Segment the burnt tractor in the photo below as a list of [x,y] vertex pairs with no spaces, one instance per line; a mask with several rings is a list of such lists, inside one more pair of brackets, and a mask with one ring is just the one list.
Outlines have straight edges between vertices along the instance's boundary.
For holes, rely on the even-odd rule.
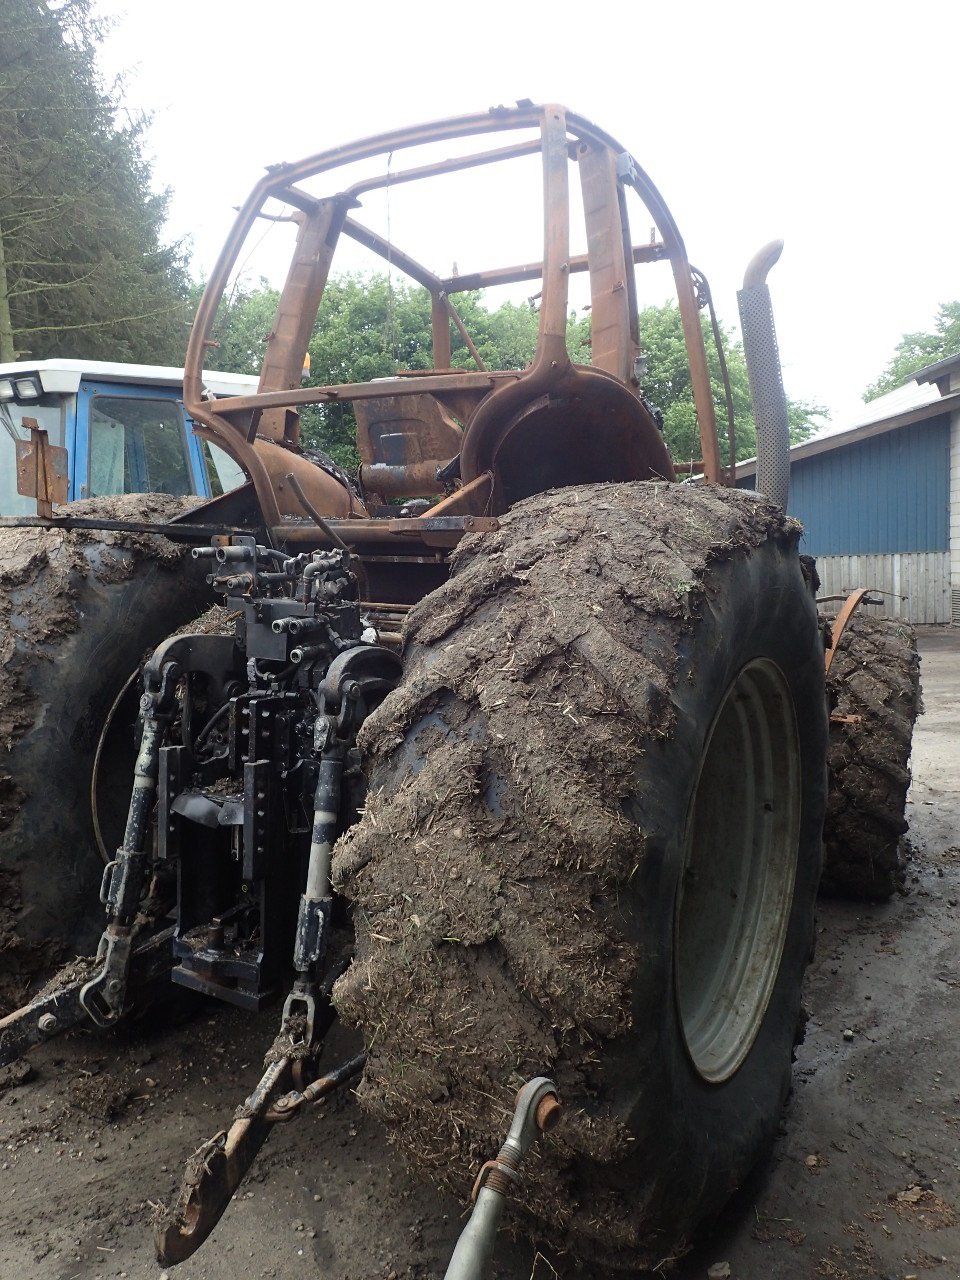
[[[96,958],[73,965],[0,1025],[3,1058],[81,1022],[110,1028],[165,984],[253,1010],[275,1000],[282,1011],[263,1075],[228,1130],[203,1145],[189,1164],[180,1200],[157,1224],[158,1257],[169,1264],[187,1257],[209,1233],[272,1127],[344,1082],[393,1130],[414,1166],[442,1183],[498,1145],[520,1081],[549,1076],[566,1111],[519,1202],[567,1247],[615,1267],[650,1265],[680,1253],[770,1146],[789,1087],[803,973],[811,953],[827,779],[828,715],[814,564],[799,554],[800,525],[786,516],[788,433],[766,277],[779,246],[757,255],[740,296],[761,453],[757,495],[739,490],[720,452],[701,316],[710,294],[652,180],[610,135],[562,107],[524,105],[388,133],[270,169],[242,207],[200,303],[186,358],[183,400],[200,436],[232,456],[249,478],[245,486],[167,519],[106,519],[96,510],[36,522],[73,546],[73,589],[93,592],[78,642],[86,682],[112,662],[138,672],[146,628],[155,632],[142,676],[88,698],[75,670],[69,739],[86,745],[99,842],[108,848]],[[542,172],[542,260],[439,275],[363,220],[364,203],[493,166]],[[432,318],[432,366],[361,384],[302,386],[302,366],[337,247],[359,244],[428,291]],[[255,393],[212,398],[202,376],[217,310],[249,234],[278,201],[297,224],[296,244]],[[635,266],[660,263],[673,274],[702,446],[702,483],[681,483],[645,388]],[[79,890],[92,876],[81,803],[34,849],[25,830],[4,848],[5,875],[21,885],[20,943],[29,952],[54,936],[75,947],[91,923]],[[455,307],[458,291],[529,282],[537,292],[540,331],[534,360],[522,369],[488,369]],[[361,467],[354,480],[299,441],[302,415],[334,406],[353,412]],[[565,339],[572,276],[589,281],[591,363],[573,363]],[[337,1014],[363,1030],[366,1053],[343,1064],[320,1063],[324,1036]],[[513,1186],[508,1157],[487,1174],[491,1185]],[[452,367],[453,333],[460,333],[470,367]],[[657,234],[636,244],[627,221],[633,217]],[[123,790],[133,722],[140,745]]]

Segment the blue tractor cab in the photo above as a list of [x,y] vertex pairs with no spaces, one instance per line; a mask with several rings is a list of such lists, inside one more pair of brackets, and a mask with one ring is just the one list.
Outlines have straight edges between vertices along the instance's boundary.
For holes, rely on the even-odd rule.
[[[182,370],[175,368],[80,360],[52,359],[0,364],[0,516],[35,516],[44,512],[38,509],[38,458],[44,462],[54,503],[71,502],[83,498],[143,492],[216,497],[242,484],[246,478],[236,462],[215,444],[197,438],[183,406]],[[245,395],[257,390],[258,378],[245,375],[205,373],[205,385],[212,396]]]

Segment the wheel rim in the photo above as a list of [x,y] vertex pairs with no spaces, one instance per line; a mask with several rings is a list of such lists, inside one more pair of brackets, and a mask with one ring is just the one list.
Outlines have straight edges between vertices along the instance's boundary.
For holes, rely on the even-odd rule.
[[732,1076],[743,1063],[760,1029],[779,970],[791,910],[799,839],[800,791],[800,755],[794,703],[782,671],[768,659],[749,662],[729,686],[707,736],[686,824],[683,866],[675,918],[675,985],[679,1018],[687,1050],[696,1070],[707,1082],[720,1083]]

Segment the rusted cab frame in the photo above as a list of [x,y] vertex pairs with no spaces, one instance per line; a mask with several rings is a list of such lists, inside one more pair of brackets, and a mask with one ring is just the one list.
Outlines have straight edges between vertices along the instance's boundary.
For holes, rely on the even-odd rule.
[[[635,366],[640,350],[633,263],[668,258],[672,268],[688,356],[706,481],[723,483],[712,395],[694,282],[681,235],[664,201],[649,177],[610,135],[560,106],[521,105],[389,132],[270,169],[243,204],[200,302],[185,361],[184,399],[200,433],[227,449],[253,481],[265,524],[283,542],[318,540],[317,523],[304,520],[304,500],[353,544],[398,539],[409,547],[451,544],[461,531],[540,488],[595,479],[675,478],[671,461],[640,390]],[[541,157],[544,199],[543,260],[442,279],[351,216],[364,192],[536,154]],[[342,234],[366,246],[430,291],[434,369],[368,383],[301,387],[301,371],[337,243]],[[216,312],[247,236],[270,198],[294,207],[298,241],[273,323],[257,393],[214,401],[204,398],[202,371]],[[524,371],[488,372],[451,301],[457,291],[529,280],[542,281],[538,341],[534,359]],[[364,497],[359,496],[298,453],[300,405],[350,403],[357,417]],[[297,184],[379,154],[387,158],[420,145],[521,131],[534,137],[408,169],[390,170],[319,199]],[[591,366],[573,365],[566,346],[569,276],[582,270],[590,273],[593,343]],[[625,187],[633,187],[645,204],[662,239],[633,247],[626,218]],[[570,257],[570,162],[578,165],[589,252]],[[421,494],[445,495],[419,519],[383,518],[386,499]],[[477,366],[476,372],[451,369],[451,326],[458,328]]]

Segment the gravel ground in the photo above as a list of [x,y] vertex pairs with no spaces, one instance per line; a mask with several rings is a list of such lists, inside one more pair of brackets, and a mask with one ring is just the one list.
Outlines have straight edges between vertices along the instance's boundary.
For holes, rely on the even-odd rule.
[[[912,854],[905,893],[886,906],[821,903],[817,956],[809,975],[806,1003],[811,1016],[797,1062],[795,1090],[773,1158],[722,1217],[713,1236],[675,1272],[684,1280],[701,1280],[714,1263],[728,1263],[731,1280],[854,1280],[960,1276],[960,1231],[953,1206],[960,1204],[960,923],[960,823],[960,632],[928,628],[920,633],[925,714],[917,725],[909,808]],[[210,1010],[172,1031],[146,1026],[109,1039],[79,1032],[32,1054],[28,1080],[0,1073],[0,1278],[29,1275],[37,1280],[159,1280],[148,1228],[154,1204],[173,1197],[181,1164],[201,1140],[228,1124],[235,1104],[249,1091],[274,1030],[275,1010],[254,1019],[228,1010]],[[412,1183],[378,1127],[360,1114],[347,1093],[274,1134],[216,1232],[196,1257],[169,1273],[178,1280],[324,1276],[332,1280],[399,1280],[442,1276],[458,1231],[474,1170],[462,1170],[463,1200],[437,1195]],[[494,1268],[498,1280],[537,1280],[597,1274],[558,1256],[549,1241],[501,1239]],[[347,1032],[336,1032],[329,1047],[331,1064],[356,1050]]]

